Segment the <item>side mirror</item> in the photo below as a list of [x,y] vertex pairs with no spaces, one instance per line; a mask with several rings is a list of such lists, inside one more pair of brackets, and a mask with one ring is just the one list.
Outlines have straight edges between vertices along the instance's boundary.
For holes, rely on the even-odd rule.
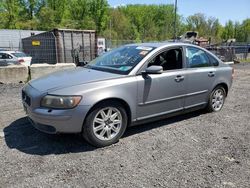
[[161,74],[163,71],[163,67],[161,66],[153,66],[155,65],[151,66],[147,68],[146,69],[146,70],[141,73],[143,74]]

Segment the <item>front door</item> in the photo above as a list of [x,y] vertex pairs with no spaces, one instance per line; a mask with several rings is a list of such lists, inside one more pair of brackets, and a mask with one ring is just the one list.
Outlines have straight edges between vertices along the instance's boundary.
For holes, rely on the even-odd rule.
[[4,53],[0,53],[0,66],[7,66],[6,54]]
[[0,64],[1,66],[5,66],[10,65],[14,63],[13,58],[13,57],[6,53],[0,53]]
[[186,84],[186,74],[182,67],[183,67],[182,56],[183,53],[181,48],[175,49],[168,49],[164,51],[157,55],[149,61],[147,66],[158,65],[163,67],[163,74],[148,74],[147,76],[137,75],[138,85],[138,93],[137,116],[137,120],[140,120],[153,117],[167,114],[182,110],[184,107],[184,100]]

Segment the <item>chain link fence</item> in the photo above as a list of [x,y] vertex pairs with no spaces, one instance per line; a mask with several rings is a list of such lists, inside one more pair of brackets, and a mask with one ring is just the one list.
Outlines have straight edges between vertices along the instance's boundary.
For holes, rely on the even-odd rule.
[[30,36],[39,34],[44,32],[45,31],[28,30],[24,30],[0,29],[0,50],[17,50],[21,51],[22,49],[22,39],[25,38],[30,37]]
[[[6,31],[4,34],[4,39],[1,35],[0,46],[5,49],[0,49],[0,51],[7,50],[17,50],[25,52],[28,55],[32,57],[32,64],[41,63],[55,64],[58,63],[74,63],[78,65],[84,64],[90,61],[100,55],[110,50],[127,44],[140,43],[141,41],[131,40],[109,40],[102,38],[105,41],[99,43],[103,45],[101,46],[99,45],[98,38],[95,31],[91,30],[76,30],[60,29],[56,29],[51,31],[45,32],[40,32],[36,34],[33,34],[30,36],[21,35],[20,32],[17,32],[16,37],[10,37]],[[250,44],[244,43],[236,43],[228,45],[223,44],[206,46],[206,48],[217,56],[224,61],[245,60],[250,58]],[[156,41],[143,41],[144,42],[158,42]]]
[[[32,35],[28,37],[27,36],[22,38],[16,35],[16,46],[14,47],[7,45],[14,42],[13,40],[8,43],[8,41],[1,39],[0,42],[0,47],[2,44],[2,48],[0,51],[9,53],[5,51],[19,50],[32,57],[32,64],[43,63],[51,64],[62,63],[74,63],[78,65],[83,64],[92,60],[97,56],[97,38],[95,30],[78,30],[58,29],[54,29],[54,30],[37,34]],[[2,57],[8,57],[10,58],[3,61],[9,61],[16,58],[9,55],[4,56],[0,56],[0,62]],[[9,36],[7,40],[10,38]]]
[[47,63],[51,64],[62,63],[73,63],[78,64],[81,62],[87,62],[93,60],[97,55],[97,41],[96,32],[91,30],[65,30],[58,29],[48,32],[22,39],[23,49],[24,52],[32,56],[32,63]]
[[250,59],[250,45],[248,44],[239,44],[241,45],[225,46],[221,45],[215,46],[209,46],[205,48],[207,49],[213,53],[217,56],[223,61],[227,62],[232,61],[238,61]]
[[[241,60],[245,60],[250,59],[250,44],[244,43],[236,43],[234,44],[229,46],[229,45],[222,44],[218,45],[214,45],[206,46],[205,48],[213,53],[221,59],[222,61],[227,62],[236,60],[240,61]],[[106,40],[106,47],[108,50],[119,47],[123,45],[135,43],[139,43],[138,41],[134,40]],[[146,42],[158,42],[156,41],[143,41]]]

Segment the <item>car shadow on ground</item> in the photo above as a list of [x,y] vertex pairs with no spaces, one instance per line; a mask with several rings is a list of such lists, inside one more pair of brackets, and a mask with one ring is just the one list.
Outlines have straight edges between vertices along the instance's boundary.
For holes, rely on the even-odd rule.
[[95,148],[86,143],[79,134],[60,134],[52,135],[40,132],[32,126],[27,117],[23,117],[13,122],[7,127],[4,129],[5,141],[8,147],[12,149],[16,149],[20,151],[28,154],[37,155],[62,154],[69,153],[74,153],[90,151],[94,150]]
[[[8,147],[12,149],[16,149],[27,154],[36,155],[62,154],[69,153],[75,153],[92,151],[97,148],[90,146],[87,142],[83,140],[80,134],[65,134],[51,135],[43,133],[35,129],[29,122],[27,117],[23,117],[13,122],[8,126],[4,130],[5,137],[5,141]],[[123,137],[126,137],[137,134],[157,128],[163,126],[169,126],[172,124],[183,120],[192,118],[200,115],[204,113],[203,111],[197,111],[199,112],[194,112],[183,115],[178,116],[149,123],[128,128]]]
[[196,111],[180,115],[179,115],[172,117],[167,118],[163,118],[160,120],[149,123],[139,125],[130,127],[128,128],[123,137],[127,137],[132,135],[139,134],[143,132],[151,130],[164,126],[170,126],[174,124],[175,123],[185,120],[189,119],[194,118],[203,114],[208,113],[204,110],[199,110],[201,111]]

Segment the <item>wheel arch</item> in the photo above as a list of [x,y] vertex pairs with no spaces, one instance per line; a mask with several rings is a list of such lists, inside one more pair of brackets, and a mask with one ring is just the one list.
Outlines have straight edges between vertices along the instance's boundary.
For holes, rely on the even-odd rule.
[[225,83],[224,82],[217,84],[213,89],[213,91],[216,87],[221,86],[225,89],[226,95],[227,96],[229,89],[228,85]]
[[131,123],[132,119],[131,109],[129,105],[125,100],[118,98],[112,97],[114,98],[109,98],[103,99],[97,102],[93,105],[92,106],[88,112],[87,113],[84,119],[83,126],[86,120],[86,117],[92,112],[95,107],[103,103],[114,102],[120,103],[124,108],[127,114],[128,118],[128,127]]

